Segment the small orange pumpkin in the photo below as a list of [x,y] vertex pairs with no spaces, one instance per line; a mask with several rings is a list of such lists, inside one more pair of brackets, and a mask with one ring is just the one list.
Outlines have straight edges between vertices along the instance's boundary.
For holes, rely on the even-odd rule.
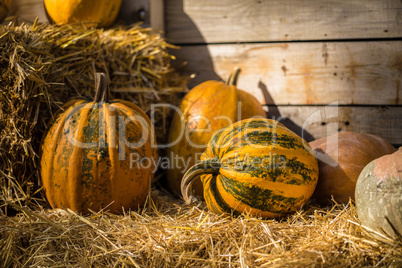
[[98,73],[96,78],[96,95],[94,101],[90,102],[83,99],[76,99],[67,103],[59,113],[44,139],[41,148],[42,152],[40,161],[42,182],[48,202],[54,208],[69,208],[75,211],[86,213],[90,210],[98,211],[106,207],[113,212],[120,212],[124,209],[136,209],[143,204],[148,193],[155,168],[157,157],[155,137],[151,123],[146,114],[137,106],[127,101],[121,100],[115,100],[109,101],[107,85],[105,81],[105,75]]
[[96,23],[100,27],[110,27],[117,17],[122,1],[123,0],[44,0],[45,11],[50,21],[60,25],[71,23],[80,22]]

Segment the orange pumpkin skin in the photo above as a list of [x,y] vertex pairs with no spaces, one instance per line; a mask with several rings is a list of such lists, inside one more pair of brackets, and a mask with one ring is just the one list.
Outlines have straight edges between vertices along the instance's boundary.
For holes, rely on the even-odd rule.
[[[231,124],[243,119],[247,119],[253,117],[264,117],[266,116],[261,104],[254,96],[242,90],[237,89],[235,85],[229,85],[219,81],[206,81],[193,88],[183,99],[179,109],[184,117],[180,117],[180,113],[175,113],[171,125],[169,135],[169,142],[173,146],[169,146],[167,152],[172,165],[167,171],[167,180],[168,186],[173,194],[180,195],[180,187],[182,178],[186,170],[198,162],[210,139],[217,131]],[[200,180],[196,180],[192,186],[193,194],[200,197],[203,197],[203,186]],[[210,125],[206,124],[210,121]]]
[[95,23],[100,27],[110,27],[115,20],[121,7],[122,0],[44,0],[44,4],[47,15],[50,21],[60,25],[78,22]]
[[238,100],[240,103],[240,108],[241,110],[240,115],[240,119],[238,116],[237,121],[239,121],[244,119],[248,119],[254,117],[261,117],[265,118],[266,114],[261,104],[254,96],[247,92],[237,88],[237,92]]
[[[129,102],[121,100],[88,102],[87,100],[76,99],[69,102],[65,105],[54,121],[43,141],[40,164],[41,168],[41,178],[47,199],[52,208],[69,208],[77,212],[86,213],[90,210],[98,211],[104,208],[116,213],[129,209],[136,209],[144,203],[149,190],[157,159],[156,146],[152,127],[150,121],[144,112],[137,106]],[[122,128],[123,121],[127,124]]]
[[352,132],[342,132],[310,142],[310,145],[315,152],[319,163],[319,179],[313,197],[320,203],[325,204],[330,202],[333,196],[334,200],[339,203],[347,203],[350,199],[354,200],[354,195],[356,183],[360,173],[367,164],[378,157],[395,152],[395,148],[388,142],[380,137],[369,134],[363,134]]

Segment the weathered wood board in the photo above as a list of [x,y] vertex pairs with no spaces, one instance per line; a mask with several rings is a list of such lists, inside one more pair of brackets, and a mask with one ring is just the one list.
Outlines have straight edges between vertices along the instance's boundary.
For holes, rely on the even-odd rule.
[[327,1],[317,0],[230,0],[166,0],[166,32],[170,41],[178,44],[191,43],[222,43],[245,42],[285,41],[294,40],[318,40],[384,38],[400,37],[402,30],[402,3],[398,0],[364,0],[342,1],[331,0]]
[[46,22],[48,21],[46,15],[45,9],[44,7],[43,0],[13,0],[12,3],[12,10],[11,10],[9,15],[14,15],[18,16],[19,20],[32,23],[37,17],[39,20],[39,22]]
[[339,106],[334,104],[322,106],[283,106],[267,105],[267,117],[273,119],[277,120],[308,141],[334,134],[340,131],[352,131],[362,133],[367,133],[377,135],[398,146],[402,146],[402,106],[386,106],[382,107],[376,106]]
[[[288,126],[300,134],[304,131],[310,140],[345,130],[379,135],[398,145],[402,144],[402,7],[402,2],[393,0],[373,0],[331,1],[311,0],[302,1],[290,0],[273,1],[255,0],[225,0],[221,1],[203,0],[167,0],[165,4],[166,36],[168,41],[182,46],[180,50],[171,52],[176,55],[179,63],[188,62],[182,70],[185,74],[195,73],[195,77],[189,84],[190,88],[204,81],[212,79],[226,80],[236,65],[242,69],[238,83],[238,87],[251,93],[262,103],[270,108],[269,116],[279,118]],[[337,116],[328,117],[331,113]],[[313,122],[305,123],[314,118]]]
[[274,103],[278,105],[290,104],[294,105],[313,104],[328,104],[336,101],[342,104],[394,105],[402,104],[402,41],[383,41],[381,42],[312,42],[290,43],[230,44],[213,45],[185,46],[174,52],[179,62],[189,61],[183,72],[190,73],[194,72],[197,76],[191,83],[190,87],[207,80],[214,79],[227,79],[234,66],[242,68],[238,83],[238,87],[252,93],[262,103],[269,103],[265,94],[270,94]]

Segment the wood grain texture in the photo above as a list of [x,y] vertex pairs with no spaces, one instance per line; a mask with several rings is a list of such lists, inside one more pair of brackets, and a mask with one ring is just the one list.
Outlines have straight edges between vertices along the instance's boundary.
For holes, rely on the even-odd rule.
[[176,55],[178,62],[187,61],[188,63],[182,71],[187,74],[195,72],[196,76],[190,83],[190,88],[204,81],[214,79],[227,79],[236,65],[241,68],[238,87],[251,93],[262,103],[285,105],[327,104],[336,101],[342,104],[401,105],[402,87],[401,81],[402,75],[402,41],[382,41],[380,42],[318,42],[282,43],[240,44],[185,46],[178,50],[171,51]]
[[392,144],[402,146],[402,106],[337,106],[335,102],[333,105],[319,106],[276,106],[270,105],[266,107],[268,109],[267,116],[269,118],[278,120],[290,129],[308,141],[328,136],[336,133],[340,131],[352,131],[360,133],[372,134],[377,135],[387,140]]
[[12,15],[17,15],[20,20],[33,23],[38,16],[39,22],[47,22],[48,20],[46,16],[45,9],[43,2],[43,0],[13,0],[13,7],[11,16]]
[[167,36],[170,42],[182,44],[187,43],[257,42],[274,41],[303,40],[353,39],[368,38],[379,38],[402,37],[402,2],[395,0],[364,0],[342,1],[330,0],[326,1],[316,0],[307,0],[303,1],[293,0],[223,0],[219,1],[213,0],[167,0],[165,6]]
[[150,13],[150,0],[122,0],[122,4],[116,21],[124,24],[125,25],[130,25],[136,23],[143,22],[143,27],[149,27],[150,25],[151,14]]
[[150,0],[150,25],[153,31],[156,32],[163,32],[164,30],[165,25],[164,18],[165,20],[164,13],[164,1],[162,0]]

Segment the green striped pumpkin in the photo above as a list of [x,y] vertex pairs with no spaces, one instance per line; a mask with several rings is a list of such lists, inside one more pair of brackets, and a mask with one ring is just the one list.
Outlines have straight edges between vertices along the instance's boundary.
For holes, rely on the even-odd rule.
[[96,95],[93,101],[82,99],[75,99],[65,104],[56,117],[43,140],[40,164],[42,184],[48,201],[52,208],[67,208],[82,213],[87,213],[91,210],[96,211],[106,208],[115,214],[130,209],[136,209],[143,205],[150,189],[155,167],[157,160],[156,141],[151,122],[145,113],[137,106],[130,102],[122,100],[108,100],[108,87],[104,73],[96,73]]
[[189,203],[189,195],[192,183],[200,176],[203,184],[205,201],[209,209],[219,214],[232,212],[236,214],[246,212],[252,215],[270,218],[278,218],[300,209],[309,199],[313,193],[318,179],[318,162],[307,142],[278,122],[273,120],[260,118],[242,120],[218,131],[211,139],[206,150],[201,157],[201,161],[189,169],[183,177],[181,185],[181,191],[185,201]]

